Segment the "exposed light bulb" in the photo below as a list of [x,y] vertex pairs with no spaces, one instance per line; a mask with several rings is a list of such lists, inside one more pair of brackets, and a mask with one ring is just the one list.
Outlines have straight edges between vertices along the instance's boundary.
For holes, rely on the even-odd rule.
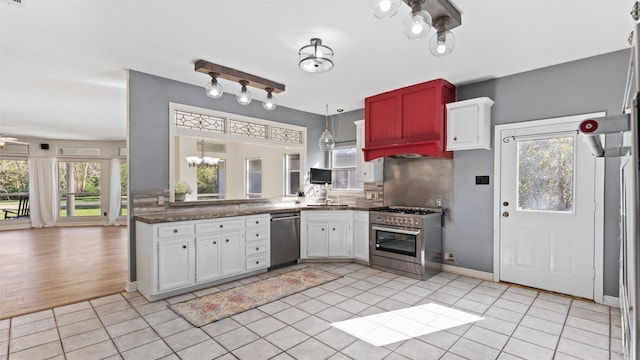
[[439,43],[437,47],[436,46],[436,50],[439,54],[443,54],[446,50],[446,45],[445,47],[444,43]]
[[454,34],[450,31],[445,30],[444,24],[436,24],[439,28],[436,34],[434,34],[430,40],[430,49],[431,53],[435,56],[444,56],[450,54],[453,50],[455,46],[455,38]]
[[370,9],[373,13],[375,17],[381,19],[385,18],[389,18],[395,15],[399,8],[402,3],[402,0],[370,0]]
[[385,13],[389,11],[391,7],[391,2],[388,0],[382,0],[379,4],[379,8],[382,12],[386,12]]
[[240,80],[240,84],[242,85],[241,93],[236,96],[236,99],[239,104],[244,105],[248,105],[252,100],[252,94],[247,90],[246,86],[249,82],[245,80]]
[[266,110],[274,110],[277,106],[277,102],[275,98],[272,93],[274,89],[272,88],[266,88],[267,94],[264,100],[263,101],[263,108]]
[[431,15],[427,11],[417,8],[412,11],[405,19],[403,28],[406,36],[410,39],[419,39],[425,37],[429,32],[431,28]]
[[207,84],[205,88],[205,92],[208,97],[215,98],[220,98],[223,94],[223,90],[222,86],[218,83],[217,78],[219,75],[215,73],[210,73],[211,78],[212,78],[210,82],[208,83]]

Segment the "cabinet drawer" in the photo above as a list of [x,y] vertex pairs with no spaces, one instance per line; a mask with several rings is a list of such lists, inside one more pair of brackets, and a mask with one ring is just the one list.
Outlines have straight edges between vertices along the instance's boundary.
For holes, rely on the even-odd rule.
[[246,249],[245,256],[248,256],[247,257],[259,254],[268,253],[269,247],[269,243],[265,241],[260,241],[262,242],[258,242],[250,243],[246,244]]
[[246,230],[245,236],[245,240],[249,242],[250,241],[255,241],[260,240],[267,239],[269,235],[267,229],[248,229],[250,230]]
[[269,265],[269,260],[267,256],[265,255],[261,255],[263,256],[258,256],[250,258],[251,259],[246,259],[245,270],[248,271],[260,268],[268,267]]
[[245,228],[261,227],[265,227],[269,224],[270,220],[270,216],[268,215],[260,215],[256,216],[249,216],[245,218]]
[[244,219],[235,217],[231,218],[225,218],[217,220],[205,221],[196,223],[195,230],[197,234],[202,234],[216,232],[231,230],[240,229],[244,228]]
[[169,238],[173,237],[184,236],[193,234],[193,223],[175,223],[177,224],[164,225],[158,226],[157,231],[157,238]]

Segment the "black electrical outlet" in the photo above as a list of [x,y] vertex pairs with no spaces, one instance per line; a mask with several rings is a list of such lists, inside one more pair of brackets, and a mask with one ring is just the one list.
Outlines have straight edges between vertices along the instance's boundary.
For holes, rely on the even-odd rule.
[[489,185],[489,176],[487,175],[485,176],[476,176],[475,181],[476,185]]

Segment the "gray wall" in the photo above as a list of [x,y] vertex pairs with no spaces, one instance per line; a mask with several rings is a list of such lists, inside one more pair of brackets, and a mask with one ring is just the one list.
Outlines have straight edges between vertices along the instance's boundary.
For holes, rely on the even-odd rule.
[[[256,98],[247,106],[238,105],[233,94],[225,94],[219,99],[211,99],[205,95],[203,87],[196,86],[131,70],[129,70],[129,132],[128,136],[129,158],[129,199],[133,199],[132,192],[136,191],[169,188],[169,102],[173,102],[269,120],[307,127],[308,142],[307,147],[307,164],[325,163],[326,154],[319,150],[317,141],[325,127],[324,116],[308,113],[279,106],[273,111],[264,111],[260,99],[264,96],[259,89],[250,89]],[[135,222],[130,221],[130,281],[136,281],[135,247]],[[345,135],[355,138],[355,126],[352,131],[346,126]],[[133,218],[135,209],[130,207],[129,216]],[[346,119],[353,115],[343,114],[340,119]],[[347,120],[341,120],[345,125]]]
[[[457,98],[461,100],[484,96],[489,97],[495,101],[492,111],[492,125],[556,117],[584,113],[604,111],[611,115],[621,113],[630,52],[625,50],[497,79],[458,87]],[[493,272],[493,150],[470,150],[456,152],[454,158],[454,225],[445,229],[445,251],[457,252],[458,266],[489,272]],[[618,226],[619,206],[619,158],[607,158],[605,164],[605,214],[604,295],[618,296],[618,278],[619,230]],[[475,185],[475,175],[491,175],[491,185]],[[608,148],[621,142],[621,135],[609,135],[606,140]]]

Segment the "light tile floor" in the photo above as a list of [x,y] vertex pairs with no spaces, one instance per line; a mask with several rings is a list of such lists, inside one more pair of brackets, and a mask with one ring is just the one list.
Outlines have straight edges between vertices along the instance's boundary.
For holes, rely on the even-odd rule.
[[[421,359],[622,359],[620,313],[614,308],[523,288],[446,273],[442,273],[423,282],[350,263],[302,264],[181,296],[149,303],[137,292],[118,294],[0,321],[0,360],[39,359],[145,359],[246,359],[250,360],[273,359],[333,359]],[[167,304],[177,302],[264,278],[302,266],[311,266],[342,275],[342,278],[199,328],[194,327],[167,308]],[[332,327],[329,323],[428,303],[435,303],[481,316],[484,320],[380,347],[376,347]]]

